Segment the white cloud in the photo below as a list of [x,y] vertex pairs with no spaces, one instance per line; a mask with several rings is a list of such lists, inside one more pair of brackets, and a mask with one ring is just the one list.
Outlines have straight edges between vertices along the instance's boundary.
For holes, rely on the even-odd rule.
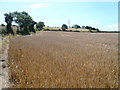
[[49,4],[41,3],[38,3],[30,5],[30,8],[46,8],[50,5]]

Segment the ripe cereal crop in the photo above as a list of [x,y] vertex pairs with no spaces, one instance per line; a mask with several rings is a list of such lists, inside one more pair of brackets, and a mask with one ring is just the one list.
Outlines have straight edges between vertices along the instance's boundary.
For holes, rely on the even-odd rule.
[[8,57],[9,61],[10,72],[9,76],[10,76],[11,87],[14,88],[118,88],[118,38],[118,34],[110,33],[105,34],[101,33],[88,33],[66,32],[55,32],[41,31],[41,32],[34,35],[22,36],[17,36],[13,37],[10,41],[9,54],[8,52],[9,58]]

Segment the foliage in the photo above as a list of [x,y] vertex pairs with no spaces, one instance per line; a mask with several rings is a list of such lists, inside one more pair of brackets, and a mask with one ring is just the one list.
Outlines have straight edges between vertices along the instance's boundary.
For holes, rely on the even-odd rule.
[[82,28],[78,25],[76,24],[71,27],[77,29],[80,28]]
[[85,29],[91,29],[93,27],[89,26],[86,26]]
[[31,33],[32,32],[36,33],[35,28],[34,30],[34,25],[37,23],[35,21],[31,21],[33,22],[29,25],[29,29]]
[[[5,16],[5,21],[7,24],[6,29],[7,27],[7,34],[14,34],[14,33],[11,26],[12,26],[12,24],[13,20],[16,24],[17,23],[20,28],[17,27],[17,33],[16,31],[17,34],[28,35],[31,33],[29,32],[34,32],[35,34],[34,25],[37,23],[35,23],[30,15],[28,15],[28,13],[24,11],[22,12],[16,12],[18,11],[12,13],[6,14],[8,13],[4,14]],[[16,26],[15,24],[14,26]]]
[[5,36],[3,35],[7,35],[7,29],[5,28],[1,28],[0,31],[0,35]]
[[36,25],[36,28],[38,28],[38,30],[42,30],[45,25],[44,22],[40,22],[42,21],[38,22]]
[[83,29],[85,29],[85,26],[82,26]]
[[5,26],[2,22],[1,26]]
[[[42,30],[45,25],[44,22],[39,21],[38,23],[34,21],[33,20],[31,16],[26,12],[25,11],[21,12],[17,12],[17,11],[10,13],[6,13],[4,14],[5,18],[5,22],[7,23],[6,28],[7,29],[2,31],[7,34],[13,34],[14,36],[14,30],[13,32],[12,26],[13,26],[17,27],[16,34],[29,35],[30,35],[30,32],[32,32],[36,33],[37,30]],[[93,28],[95,27],[87,26],[82,26],[83,29],[89,29],[90,32],[93,32],[95,30],[98,32],[100,32],[99,29]],[[54,30],[50,30],[53,31],[61,31],[62,28],[63,32],[64,31],[69,28],[68,27],[66,24],[63,24],[61,28],[61,29],[57,30],[56,29]],[[76,24],[71,27],[77,29],[80,28],[82,28],[78,25]],[[12,25],[13,20],[16,24],[14,25]],[[36,23],[36,29],[35,31],[34,26]],[[1,26],[6,26],[3,24],[1,24]],[[47,27],[49,27],[48,25]],[[78,32],[77,30],[76,32]],[[17,24],[19,25],[16,25]]]
[[98,33],[99,32],[100,32],[98,28],[96,29]]
[[69,28],[68,27],[66,24],[65,24],[63,24],[61,28],[62,28],[63,32],[64,31]]
[[[29,26],[31,26],[33,22],[32,17],[29,15],[27,15],[29,14],[24,11],[22,12],[16,12],[18,11],[11,13],[13,14],[13,18],[16,23],[20,26],[20,33],[23,35],[29,35],[30,34],[29,30]],[[33,26],[34,26],[34,25],[33,24]],[[32,29],[33,29],[33,28],[32,27]]]
[[7,13],[4,14],[5,18],[5,22],[7,23],[6,30],[7,28],[7,34],[13,34],[14,36],[14,33],[11,26],[13,21],[13,18],[12,13],[7,14]]
[[[90,32],[96,31],[99,32],[100,32],[98,28],[97,29],[93,27],[89,26],[84,27],[87,29],[89,29]],[[92,30],[93,30],[94,31],[92,31]]]

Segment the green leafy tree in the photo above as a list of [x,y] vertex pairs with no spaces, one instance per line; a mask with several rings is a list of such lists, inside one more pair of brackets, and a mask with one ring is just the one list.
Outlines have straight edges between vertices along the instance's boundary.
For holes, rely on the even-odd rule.
[[8,13],[10,14],[6,13],[4,14],[5,18],[5,22],[7,23],[6,30],[7,28],[7,34],[13,34],[14,36],[14,34],[13,30],[11,26],[13,21],[13,18],[12,13]]
[[22,12],[16,12],[18,11],[14,12],[13,13],[13,18],[15,22],[19,25],[20,29],[20,33],[23,35],[29,35],[30,34],[29,27],[29,25],[30,27],[33,22],[33,20],[31,16],[29,15],[27,15],[29,14],[24,11]]
[[40,22],[42,21],[38,22],[36,25],[36,28],[38,28],[38,30],[42,30],[45,25],[44,22]]
[[82,28],[78,25],[76,24],[71,27],[77,29],[80,28]]
[[61,28],[62,28],[63,32],[64,31],[69,28],[68,27],[66,24],[65,24],[63,24]]

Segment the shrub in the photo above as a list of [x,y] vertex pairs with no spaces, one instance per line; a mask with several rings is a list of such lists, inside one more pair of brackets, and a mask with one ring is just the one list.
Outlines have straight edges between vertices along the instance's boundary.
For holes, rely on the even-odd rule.
[[77,29],[80,28],[82,28],[78,25],[76,24],[71,27]]
[[61,28],[62,28],[63,31],[67,31],[65,30],[68,29],[68,26],[65,24],[63,24]]
[[7,35],[7,30],[5,28],[1,28],[3,29],[0,29],[0,35],[3,35],[1,36]]
[[1,26],[6,26],[3,24],[1,24]]

